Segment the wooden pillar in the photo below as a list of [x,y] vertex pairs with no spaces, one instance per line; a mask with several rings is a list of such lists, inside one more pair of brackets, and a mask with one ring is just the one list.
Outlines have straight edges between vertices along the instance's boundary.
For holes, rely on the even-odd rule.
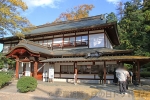
[[19,58],[16,58],[16,77],[18,80],[19,76]]
[[95,65],[95,62],[93,60],[93,65]]
[[64,47],[64,34],[63,32],[63,36],[62,45],[62,50]]
[[137,80],[140,85],[140,64],[138,60],[137,62],[137,76],[138,80]]
[[104,72],[103,70],[104,74],[103,77],[104,75],[104,84],[106,84],[106,62],[104,60],[104,68],[103,66],[104,70]]
[[36,60],[34,63],[34,78],[38,79],[37,78],[37,74],[38,68],[38,62]]
[[89,29],[88,31],[88,49],[89,47]]
[[74,62],[74,66],[75,70],[74,68],[74,73],[75,85],[77,82],[77,62]]

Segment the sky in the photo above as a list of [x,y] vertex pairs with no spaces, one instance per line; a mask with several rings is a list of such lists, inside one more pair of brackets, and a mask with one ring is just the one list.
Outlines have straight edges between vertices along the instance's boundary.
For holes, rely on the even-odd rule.
[[[28,10],[24,11],[26,12],[21,13],[21,15],[26,17],[32,24],[38,26],[36,25],[41,25],[46,23],[50,23],[54,21],[60,14],[61,13],[66,11],[67,9],[72,8],[75,6],[81,5],[84,4],[93,4],[95,6],[92,11],[90,11],[89,15],[92,16],[113,12],[117,13],[116,8],[117,3],[120,1],[126,2],[125,1],[127,0],[23,0],[27,5],[28,6]],[[0,45],[0,51],[2,50],[3,46],[4,45]]]
[[27,3],[29,10],[22,14],[29,19],[31,23],[35,25],[39,25],[54,21],[60,14],[61,13],[66,11],[67,9],[72,8],[75,6],[83,4],[92,4],[96,7],[90,12],[90,16],[93,16],[106,13],[112,12],[116,12],[116,6],[115,4],[121,0],[22,0]]

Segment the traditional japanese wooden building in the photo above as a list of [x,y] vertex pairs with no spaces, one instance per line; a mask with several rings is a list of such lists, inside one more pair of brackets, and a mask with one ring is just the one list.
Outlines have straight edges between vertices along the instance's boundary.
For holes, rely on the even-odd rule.
[[[37,26],[35,29],[28,33],[25,33],[25,39],[22,40],[15,36],[3,38],[0,39],[0,43],[4,43],[3,52],[7,57],[12,58],[16,60],[16,78],[19,78],[19,75],[32,76],[39,80],[45,81],[43,76],[46,71],[49,77],[54,77],[54,82],[55,81],[73,82],[75,79],[75,82],[95,83],[99,82],[98,72],[103,69],[104,75],[104,83],[111,83],[114,78],[113,74],[114,70],[118,65],[120,63],[128,63],[134,65],[134,72],[138,72],[137,77],[138,81],[140,81],[140,66],[150,61],[150,57],[137,56],[133,56],[132,50],[117,50],[112,48],[120,44],[118,36],[117,22],[107,23],[106,19],[100,15],[96,16],[85,18],[75,21],[66,21],[53,24],[48,24]],[[54,69],[54,76],[50,71],[50,69]]]

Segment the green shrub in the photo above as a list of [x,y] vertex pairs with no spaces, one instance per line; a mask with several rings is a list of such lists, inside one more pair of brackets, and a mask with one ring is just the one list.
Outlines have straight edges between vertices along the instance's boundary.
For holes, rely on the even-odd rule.
[[8,74],[5,72],[0,72],[0,88],[1,88],[7,84],[11,79],[12,78],[10,74]]
[[150,71],[150,67],[149,68],[148,66],[147,71]]
[[14,75],[15,71],[13,70],[9,70],[7,73],[12,77],[14,77]]
[[140,75],[142,77],[150,77],[150,72],[141,72]]
[[37,80],[35,78],[27,76],[23,76],[25,77],[22,77],[18,80],[17,85],[18,90],[22,93],[25,93],[30,91],[34,91],[36,89],[37,85]]

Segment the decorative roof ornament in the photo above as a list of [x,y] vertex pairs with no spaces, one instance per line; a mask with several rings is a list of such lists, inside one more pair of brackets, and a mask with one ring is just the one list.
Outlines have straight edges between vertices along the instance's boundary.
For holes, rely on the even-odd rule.
[[97,57],[97,58],[103,55],[103,52],[94,51],[96,52],[89,53],[88,52],[85,56],[86,59],[90,57]]

